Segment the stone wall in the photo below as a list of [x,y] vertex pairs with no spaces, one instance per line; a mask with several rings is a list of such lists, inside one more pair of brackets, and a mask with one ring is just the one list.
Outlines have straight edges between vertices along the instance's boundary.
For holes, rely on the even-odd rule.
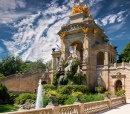
[[[11,76],[5,77],[7,78],[0,79],[0,82],[6,85],[6,86],[8,90],[8,91],[12,92],[16,94],[26,92],[34,92],[35,90],[36,88],[37,90],[39,79],[43,77],[42,76],[44,73],[44,71],[40,72],[32,73],[25,74],[21,75],[23,74],[16,74]],[[48,83],[46,80],[46,79],[44,80]],[[43,78],[42,81],[44,81]]]

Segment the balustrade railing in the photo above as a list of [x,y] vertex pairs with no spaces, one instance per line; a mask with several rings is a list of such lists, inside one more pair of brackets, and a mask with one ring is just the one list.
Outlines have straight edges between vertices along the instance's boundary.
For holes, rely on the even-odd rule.
[[126,99],[124,95],[123,97],[114,98],[106,100],[93,102],[85,103],[78,103],[70,105],[59,106],[55,106],[39,109],[27,110],[23,111],[11,112],[6,114],[92,114],[97,113],[102,111],[107,110],[112,108],[126,103]]
[[79,109],[79,105],[68,105],[66,106],[60,106],[60,109],[59,114],[79,114],[79,110],[77,109]]
[[125,100],[121,97],[117,98],[113,98],[111,101],[111,103],[112,107],[116,107],[117,106],[125,103]]
[[96,101],[98,102],[85,103],[84,106],[84,114],[90,114],[103,111],[104,110],[110,109],[109,108],[109,101]]

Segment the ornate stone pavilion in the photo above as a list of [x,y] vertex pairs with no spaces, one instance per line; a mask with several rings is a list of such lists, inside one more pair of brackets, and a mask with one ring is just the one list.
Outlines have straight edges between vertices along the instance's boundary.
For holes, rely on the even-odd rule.
[[[52,49],[52,71],[48,71],[48,69],[45,70],[47,71],[39,71],[38,73],[30,74],[26,74],[18,76],[12,76],[2,79],[0,79],[0,82],[4,83],[7,87],[9,91],[14,92],[32,92],[37,88],[39,79],[42,79],[42,84],[51,84],[53,79],[53,77],[57,70],[64,71],[65,71],[64,64],[65,62],[73,59],[73,58],[78,60],[80,64],[77,71],[82,71],[82,73],[86,76],[86,80],[87,84],[90,88],[94,88],[96,86],[101,85],[108,90],[110,90],[114,96],[116,91],[122,88],[122,89],[126,90],[126,94],[127,98],[130,98],[130,62],[128,63],[124,62],[120,63],[116,63],[116,59],[117,55],[116,47],[108,43],[108,39],[104,32],[104,30],[96,24],[91,15],[87,6],[85,4],[83,7],[79,1],[78,5],[74,4],[73,9],[70,15],[70,24],[64,24],[61,28],[61,29],[58,33],[61,39],[61,50],[59,51],[54,50],[56,49]],[[70,66],[72,62],[71,60],[70,64]],[[58,67],[57,64],[57,60],[58,62]]]
[[[126,62],[118,63],[117,65],[116,60],[117,54],[116,47],[111,44],[108,43],[108,39],[103,29],[96,24],[91,15],[87,6],[87,5],[82,6],[82,5],[79,1],[78,5],[74,4],[72,11],[70,15],[70,24],[63,24],[65,25],[61,26],[61,30],[58,33],[61,39],[61,50],[59,51],[55,51],[55,49],[52,49],[52,77],[56,71],[57,67],[56,66],[56,60],[57,58],[60,70],[63,70],[63,64],[68,58],[72,56],[74,52],[77,56],[77,57],[80,61],[80,67],[86,76],[87,85],[91,88],[93,88],[98,85],[102,85],[103,86],[108,90],[110,90],[114,95],[117,90],[121,88],[126,90],[126,96],[130,98],[130,63],[124,63]],[[70,53],[70,47],[74,50],[76,50],[72,53]]]

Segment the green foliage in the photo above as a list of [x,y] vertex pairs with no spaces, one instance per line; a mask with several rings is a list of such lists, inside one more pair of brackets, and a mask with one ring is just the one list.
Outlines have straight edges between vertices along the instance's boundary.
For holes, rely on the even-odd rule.
[[121,89],[117,91],[116,94],[117,97],[124,95],[125,92],[126,91]]
[[59,94],[57,97],[57,103],[63,105],[65,104],[66,99],[68,99],[68,95],[66,94]]
[[82,74],[78,75],[77,73],[73,76],[73,80],[74,84],[81,85],[81,84],[85,84],[86,83],[86,79],[84,74]]
[[65,68],[66,67],[68,66],[68,62],[67,60],[64,64]]
[[45,84],[44,86],[43,84],[43,88],[46,92],[46,90],[55,90],[57,88],[53,85],[49,84]]
[[4,112],[17,111],[18,107],[11,105],[0,105],[0,113]]
[[22,94],[21,94],[17,97],[15,99],[15,104],[21,104],[19,105],[24,104],[29,100],[34,100],[35,102],[36,98],[36,94],[24,93]]
[[111,92],[109,91],[107,91],[104,93],[106,96],[111,95]]
[[50,60],[46,62],[46,67],[49,69],[51,69],[52,65],[51,67],[52,63],[52,60]]
[[0,78],[4,78],[5,77],[4,74],[0,74]]
[[82,95],[84,93],[80,92],[75,92],[71,94],[77,96],[79,95]]
[[13,94],[9,93],[5,85],[1,83],[0,84],[0,104],[2,104],[13,103],[13,96],[14,98]]
[[[69,71],[65,74],[67,74],[67,78],[66,82],[67,84],[65,85],[69,84],[72,84],[77,85],[86,84],[86,78],[84,74],[77,74],[77,69],[79,64],[78,60],[73,60],[72,65],[72,69],[70,73]],[[62,72],[57,72],[54,77],[53,80],[53,85],[57,86],[58,84],[58,83],[60,76],[64,76],[66,75]],[[68,64],[68,61],[66,61],[64,65],[66,68]]]
[[2,62],[0,62],[0,75],[1,73],[0,78],[3,74],[3,76],[6,76],[18,73],[19,73],[34,72],[41,68],[45,68],[46,67],[44,63],[43,64],[42,60],[37,60],[36,62],[32,62],[28,63],[22,61],[20,57],[15,57],[11,55],[7,56],[7,57],[2,59]]
[[52,84],[55,86],[59,85],[58,84],[58,80],[59,78],[62,74],[60,72],[56,72],[55,77],[54,75]]
[[1,73],[6,76],[9,75],[14,74],[17,72],[15,71],[20,71],[20,67],[22,63],[22,62],[21,58],[12,56],[10,56],[12,55],[8,56],[2,60],[2,62],[0,64],[0,73]]
[[89,93],[89,88],[85,85],[67,85],[60,87],[57,91],[62,94],[72,94],[74,92],[79,92],[79,91],[83,93]]
[[118,62],[122,62],[124,59],[125,62],[129,62],[130,60],[130,41],[125,47],[122,52],[119,56],[119,58]]
[[66,105],[73,104],[75,102],[76,102],[77,99],[76,96],[71,95],[67,98],[69,99],[66,99],[64,104]]
[[44,95],[43,98],[43,103],[45,108],[48,104],[49,103],[52,101],[50,100],[49,96]]
[[81,98],[81,100],[84,104],[86,102],[90,102],[97,101],[104,100],[104,97],[102,95],[92,94],[88,94],[90,95],[83,94]]
[[60,95],[55,91],[49,91],[49,94],[56,96]]
[[95,86],[95,91],[101,93],[103,91],[103,87],[101,86],[97,86],[96,88]]

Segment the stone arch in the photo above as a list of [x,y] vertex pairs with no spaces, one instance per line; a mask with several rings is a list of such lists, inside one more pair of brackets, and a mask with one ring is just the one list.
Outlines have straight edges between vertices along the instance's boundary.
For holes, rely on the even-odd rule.
[[78,50],[79,51],[81,60],[83,59],[83,42],[80,40],[73,40],[73,41],[69,43],[69,47],[70,47],[74,48],[72,47],[77,44],[76,50]]
[[104,65],[104,53],[101,51],[97,53],[97,65]]
[[43,85],[48,83],[46,81],[42,81],[41,84]]
[[118,90],[122,89],[122,81],[120,80],[116,80],[115,85],[115,94]]

